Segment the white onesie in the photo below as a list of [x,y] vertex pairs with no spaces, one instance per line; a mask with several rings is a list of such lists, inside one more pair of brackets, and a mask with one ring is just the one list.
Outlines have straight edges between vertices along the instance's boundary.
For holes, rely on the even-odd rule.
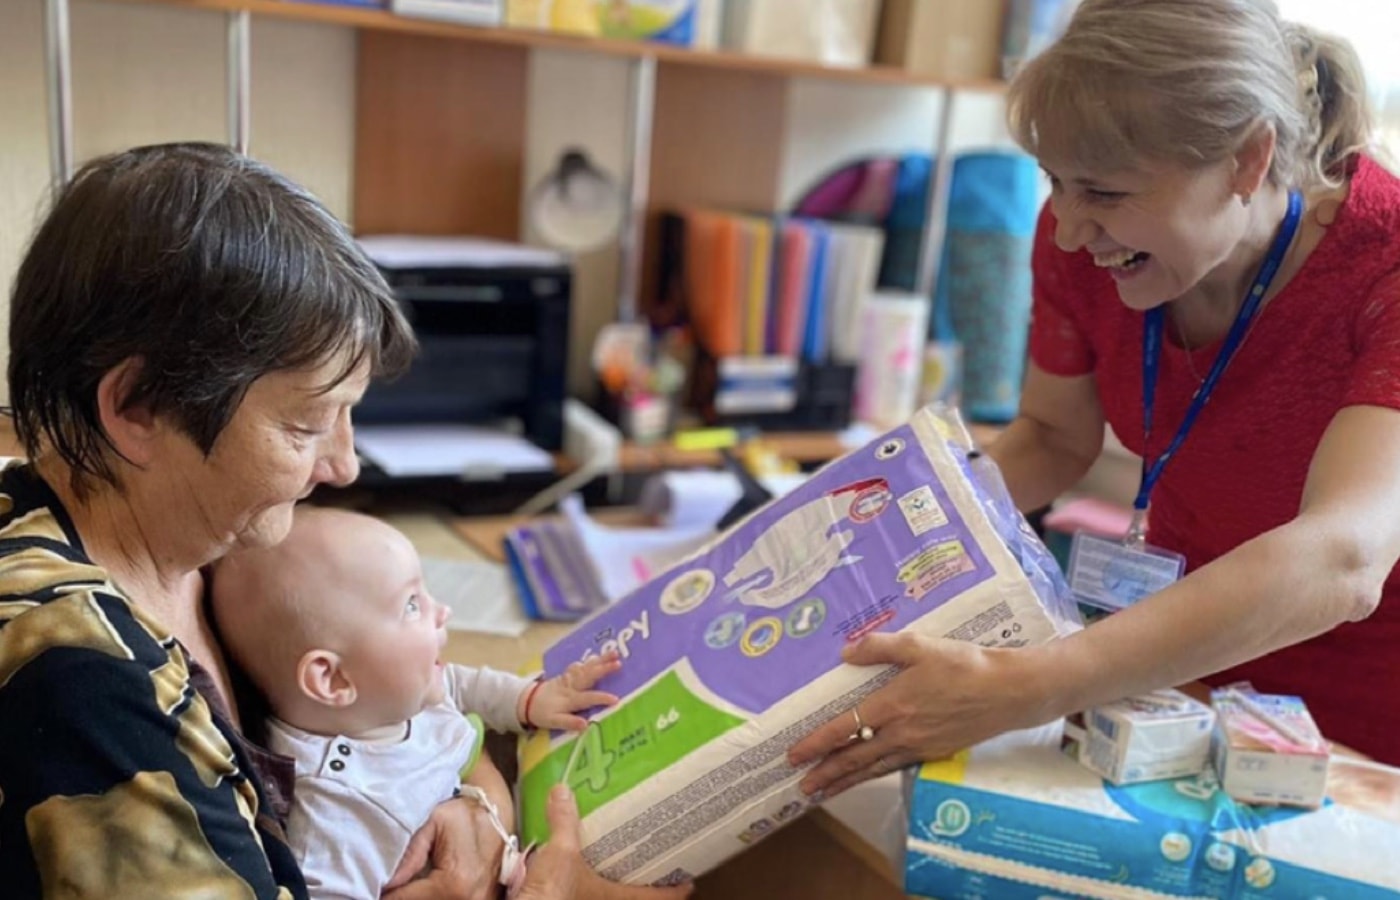
[[287,826],[289,843],[315,900],[375,900],[402,858],[412,835],[424,824],[435,807],[453,796],[464,768],[478,753],[483,734],[465,715],[474,712],[493,730],[517,732],[522,729],[516,718],[517,699],[532,681],[490,669],[447,665],[445,700],[410,719],[404,739],[392,742],[365,742],[346,737],[311,734],[277,719],[268,721],[268,749],[295,759],[295,788]]

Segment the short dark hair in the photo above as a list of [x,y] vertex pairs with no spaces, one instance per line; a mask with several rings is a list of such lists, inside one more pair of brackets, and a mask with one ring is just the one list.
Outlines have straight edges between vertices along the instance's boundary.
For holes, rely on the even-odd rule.
[[9,383],[17,433],[31,459],[49,448],[71,467],[74,489],[85,494],[89,475],[118,486],[111,453],[116,452],[98,417],[97,390],[103,375],[128,358],[144,362],[126,403],[146,404],[178,425],[207,456],[254,381],[270,372],[313,368],[346,353],[345,366],[327,390],[367,360],[372,376],[392,376],[406,369],[417,347],[412,332],[385,281],[339,221],[308,191],[261,163],[216,144],[180,143],[141,147],[101,157],[86,164],[60,193],[29,247],[17,275],[11,299]]

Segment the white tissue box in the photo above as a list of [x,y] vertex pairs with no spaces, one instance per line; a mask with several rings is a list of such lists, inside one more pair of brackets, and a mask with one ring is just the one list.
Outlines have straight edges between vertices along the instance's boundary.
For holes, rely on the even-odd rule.
[[1208,763],[1215,715],[1211,708],[1176,690],[1162,690],[1147,695],[1125,699],[1089,710],[1084,715],[1085,738],[1079,744],[1078,758],[1081,764],[1117,785],[1176,778],[1199,773]]

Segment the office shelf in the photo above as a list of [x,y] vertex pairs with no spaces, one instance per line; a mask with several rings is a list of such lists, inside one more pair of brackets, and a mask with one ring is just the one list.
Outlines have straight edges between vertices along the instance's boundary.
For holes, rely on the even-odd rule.
[[[1001,94],[1005,84],[996,80],[949,81],[885,66],[848,68],[643,42],[582,37],[525,29],[475,27],[402,16],[380,9],[288,0],[99,0],[105,4],[196,10],[228,19],[230,142],[247,140],[246,115],[250,101],[247,17],[265,17],[351,28],[356,41],[352,220],[358,233],[468,234],[511,241],[523,237],[521,198],[525,191],[530,73],[535,49],[617,60],[628,72],[627,151],[620,175],[628,190],[628,218],[618,242],[618,290],[614,298],[597,295],[585,303],[615,302],[615,315],[628,319],[659,293],[659,219],[665,211],[690,208],[781,210],[789,121],[798,81],[816,80],[877,90],[915,88],[944,92],[938,122],[929,122],[935,168],[919,268],[921,289],[931,287],[941,255],[943,223],[952,169],[949,139],[956,96]],[[717,454],[683,454],[672,447],[627,447],[622,467],[629,471],[672,465],[714,465]],[[833,458],[843,450],[833,436],[783,436],[783,454],[810,464]],[[65,51],[50,60],[50,90],[58,97],[69,80],[66,23],[50,22],[51,46]],[[586,361],[593,334],[580,327],[571,339],[570,358]],[[55,147],[71,146],[71,121],[55,115],[50,136]],[[581,303],[577,314],[584,322],[604,320]],[[575,390],[587,380],[571,370]]]
[[655,57],[660,64],[722,69],[784,77],[816,78],[861,83],[949,88],[974,92],[1001,92],[1005,83],[991,79],[950,81],[887,66],[839,67],[720,51],[693,50],[665,44],[597,38],[515,28],[470,26],[397,15],[385,10],[290,0],[106,0],[106,2],[139,3],[229,12],[246,11],[258,15],[352,27],[364,30],[447,38],[485,44],[533,48],[559,49],[627,58]]
[[[658,293],[659,217],[665,211],[697,207],[752,210],[781,210],[785,160],[791,137],[786,133],[796,80],[867,86],[870,90],[916,88],[943,91],[940,120],[930,132],[935,169],[920,263],[920,291],[931,287],[941,255],[942,225],[952,171],[949,141],[955,96],[996,95],[1005,88],[998,80],[947,81],[883,66],[843,68],[718,51],[693,50],[663,44],[582,37],[535,30],[475,27],[402,16],[380,9],[290,0],[101,0],[106,3],[198,10],[230,17],[230,123],[245,118],[249,100],[246,43],[234,40],[235,13],[352,28],[357,37],[355,139],[352,219],[359,233],[469,234],[506,240],[521,239],[531,61],[535,48],[618,60],[628,71],[627,158],[620,173],[629,193],[629,214],[619,241],[617,316],[630,319]],[[577,334],[570,356],[586,359],[590,335]],[[230,142],[246,141],[248,133],[230,127]],[[66,131],[58,128],[51,139],[61,147]],[[570,378],[581,385],[582,374],[575,366]]]

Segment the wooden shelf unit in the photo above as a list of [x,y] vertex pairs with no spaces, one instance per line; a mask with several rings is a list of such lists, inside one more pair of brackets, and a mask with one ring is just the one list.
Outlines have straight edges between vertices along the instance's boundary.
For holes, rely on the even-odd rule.
[[1005,87],[999,80],[947,81],[886,66],[849,68],[644,42],[592,38],[525,29],[476,27],[396,15],[385,10],[292,0],[106,0],[228,13],[240,13],[355,28],[359,37],[353,220],[359,233],[474,234],[514,241],[522,237],[520,199],[523,192],[529,53],[538,48],[598,55],[634,62],[647,58],[657,61],[650,145],[649,171],[640,259],[622,262],[639,275],[641,301],[655,293],[657,217],[661,211],[690,205],[753,210],[778,209],[789,78],[812,78],[849,83],[997,94]]
[[[948,142],[954,95],[1000,93],[1005,85],[996,80],[948,81],[886,67],[843,68],[643,42],[588,38],[531,30],[464,26],[396,15],[385,10],[292,0],[102,0],[108,2],[199,10],[247,21],[238,13],[353,28],[357,36],[352,218],[357,233],[469,234],[514,241],[524,238],[521,203],[526,187],[527,129],[531,54],[537,49],[610,57],[628,67],[633,84],[643,70],[652,71],[650,102],[633,101],[627,128],[645,124],[621,175],[628,187],[633,220],[642,223],[638,242],[620,241],[620,283],[636,279],[636,309],[643,312],[657,293],[659,221],[663,212],[694,206],[751,211],[782,209],[782,181],[793,79],[817,79],[863,86],[944,90],[945,100],[937,129],[930,121],[930,142],[936,158],[920,281],[929,281],[941,255],[942,225],[952,168]],[[595,295],[575,303],[569,356],[586,360],[600,311],[593,306],[607,301]],[[246,84],[229,95],[230,110],[249,102]],[[614,297],[605,318],[631,309]],[[571,389],[587,393],[588,387],[571,368]],[[631,181],[641,171],[639,190]]]
[[478,27],[397,15],[386,10],[293,0],[116,0],[229,12],[247,11],[257,15],[346,26],[363,30],[455,39],[510,47],[562,49],[628,58],[653,57],[663,64],[744,71],[786,77],[811,77],[868,83],[944,87],[983,92],[1000,92],[1005,84],[995,78],[950,81],[889,66],[835,67],[809,62],[754,56],[724,51],[695,50],[664,44],[569,35],[561,33],[502,27]]

